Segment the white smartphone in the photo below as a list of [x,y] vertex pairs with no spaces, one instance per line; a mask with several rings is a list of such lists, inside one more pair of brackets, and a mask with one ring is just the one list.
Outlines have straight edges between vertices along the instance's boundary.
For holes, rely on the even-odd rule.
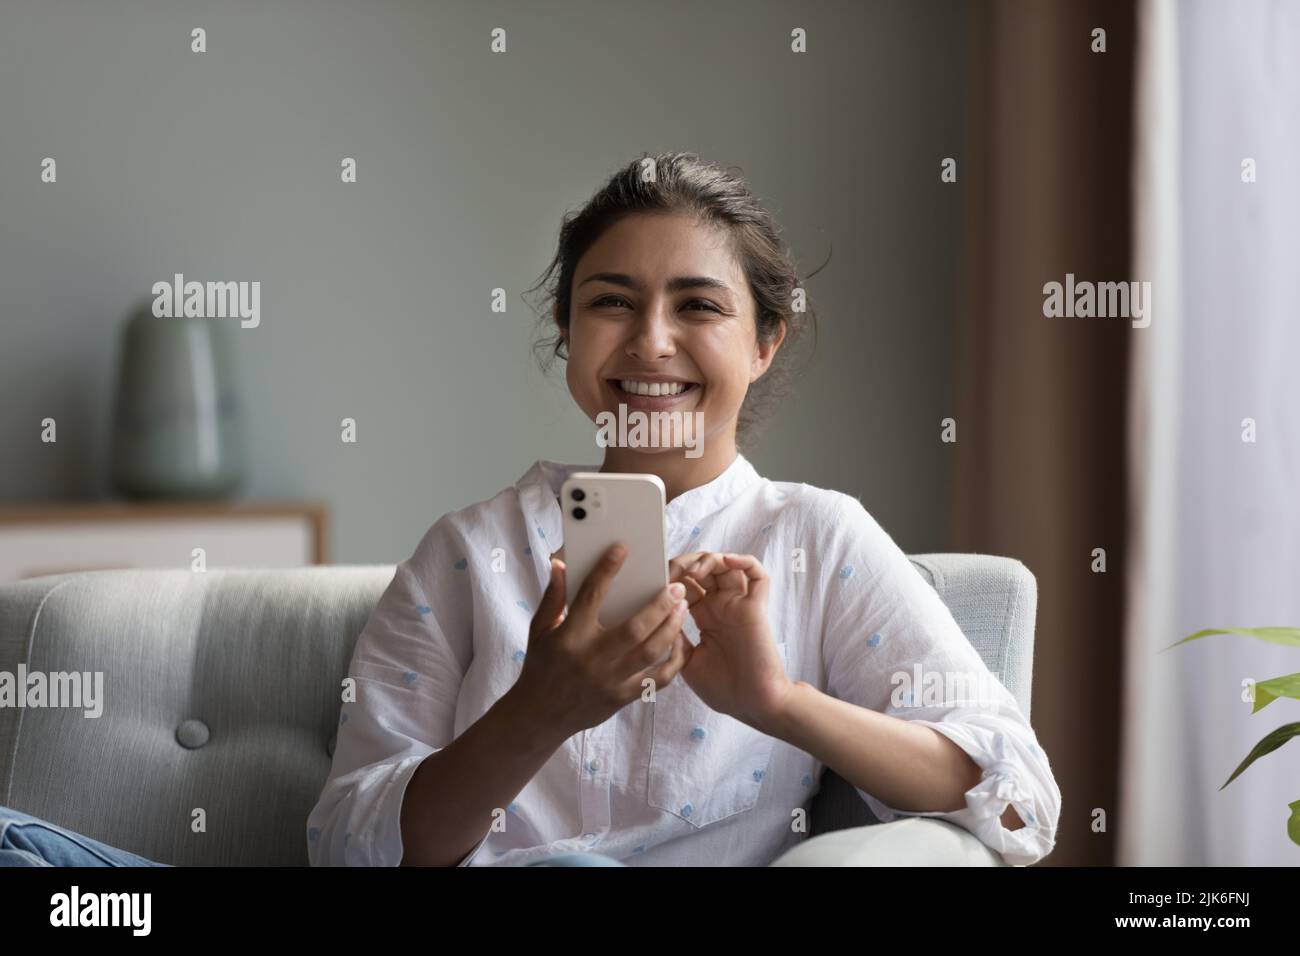
[[[571,606],[583,582],[601,557],[615,542],[622,541],[629,550],[605,597],[597,616],[601,626],[610,627],[623,623],[658,595],[668,584],[665,529],[665,488],[660,478],[652,474],[577,472],[568,477],[561,490],[567,601]],[[671,657],[671,646],[662,659],[652,666],[658,666]]]

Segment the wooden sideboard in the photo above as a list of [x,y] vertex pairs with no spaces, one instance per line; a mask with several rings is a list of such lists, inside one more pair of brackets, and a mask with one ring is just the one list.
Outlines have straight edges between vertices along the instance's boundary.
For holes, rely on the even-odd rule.
[[58,503],[0,507],[0,582],[51,574],[118,568],[194,568],[196,549],[201,548],[205,567],[291,567],[328,563],[329,512],[325,503],[287,501],[143,502],[112,502]]

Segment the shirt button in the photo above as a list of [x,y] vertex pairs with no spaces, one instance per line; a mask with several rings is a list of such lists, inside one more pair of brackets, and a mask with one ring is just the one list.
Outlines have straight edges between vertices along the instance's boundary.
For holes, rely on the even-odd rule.
[[590,768],[593,773],[600,771],[603,765],[600,758],[593,758],[589,764]]

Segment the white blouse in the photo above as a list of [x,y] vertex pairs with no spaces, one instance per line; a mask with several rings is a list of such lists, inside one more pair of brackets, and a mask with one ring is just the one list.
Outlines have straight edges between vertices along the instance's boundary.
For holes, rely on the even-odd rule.
[[[906,816],[932,816],[964,827],[1012,864],[1034,863],[1053,849],[1061,798],[1046,755],[1011,694],[992,676],[938,595],[855,497],[810,485],[766,480],[739,454],[722,475],[667,502],[668,555],[704,550],[755,554],[771,577],[768,616],[788,674],[844,701],[930,726],[955,742],[983,769],[982,781],[965,794],[967,807],[949,812],[899,811],[857,790],[882,823]],[[563,545],[559,490],[568,473],[600,467],[537,461],[517,483],[491,498],[438,519],[396,573],[358,639],[348,673],[356,681],[356,701],[343,703],[331,772],[307,823],[308,852],[312,865],[398,865],[403,855],[399,816],[405,790],[418,764],[476,722],[518,680],[531,619],[549,576],[548,557]],[[461,865],[516,865],[563,852],[594,850],[633,865],[765,865],[807,837],[802,811],[817,792],[824,765],[806,752],[707,707],[679,675],[650,702],[633,701],[603,723],[570,737],[522,790]],[[957,697],[933,693],[900,694],[902,673],[975,676]],[[1011,831],[999,819],[1010,803],[1027,825]],[[683,629],[694,644],[699,634],[688,613]]]

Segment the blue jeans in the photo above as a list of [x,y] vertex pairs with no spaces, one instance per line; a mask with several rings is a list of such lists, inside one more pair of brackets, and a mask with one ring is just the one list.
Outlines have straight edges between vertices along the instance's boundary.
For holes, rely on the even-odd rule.
[[0,806],[0,867],[58,867],[165,866],[94,840],[16,810]]
[[[19,811],[0,806],[0,867],[51,867],[168,866],[107,845]],[[625,866],[620,862],[603,854],[582,852],[557,855],[525,865],[533,866]]]

